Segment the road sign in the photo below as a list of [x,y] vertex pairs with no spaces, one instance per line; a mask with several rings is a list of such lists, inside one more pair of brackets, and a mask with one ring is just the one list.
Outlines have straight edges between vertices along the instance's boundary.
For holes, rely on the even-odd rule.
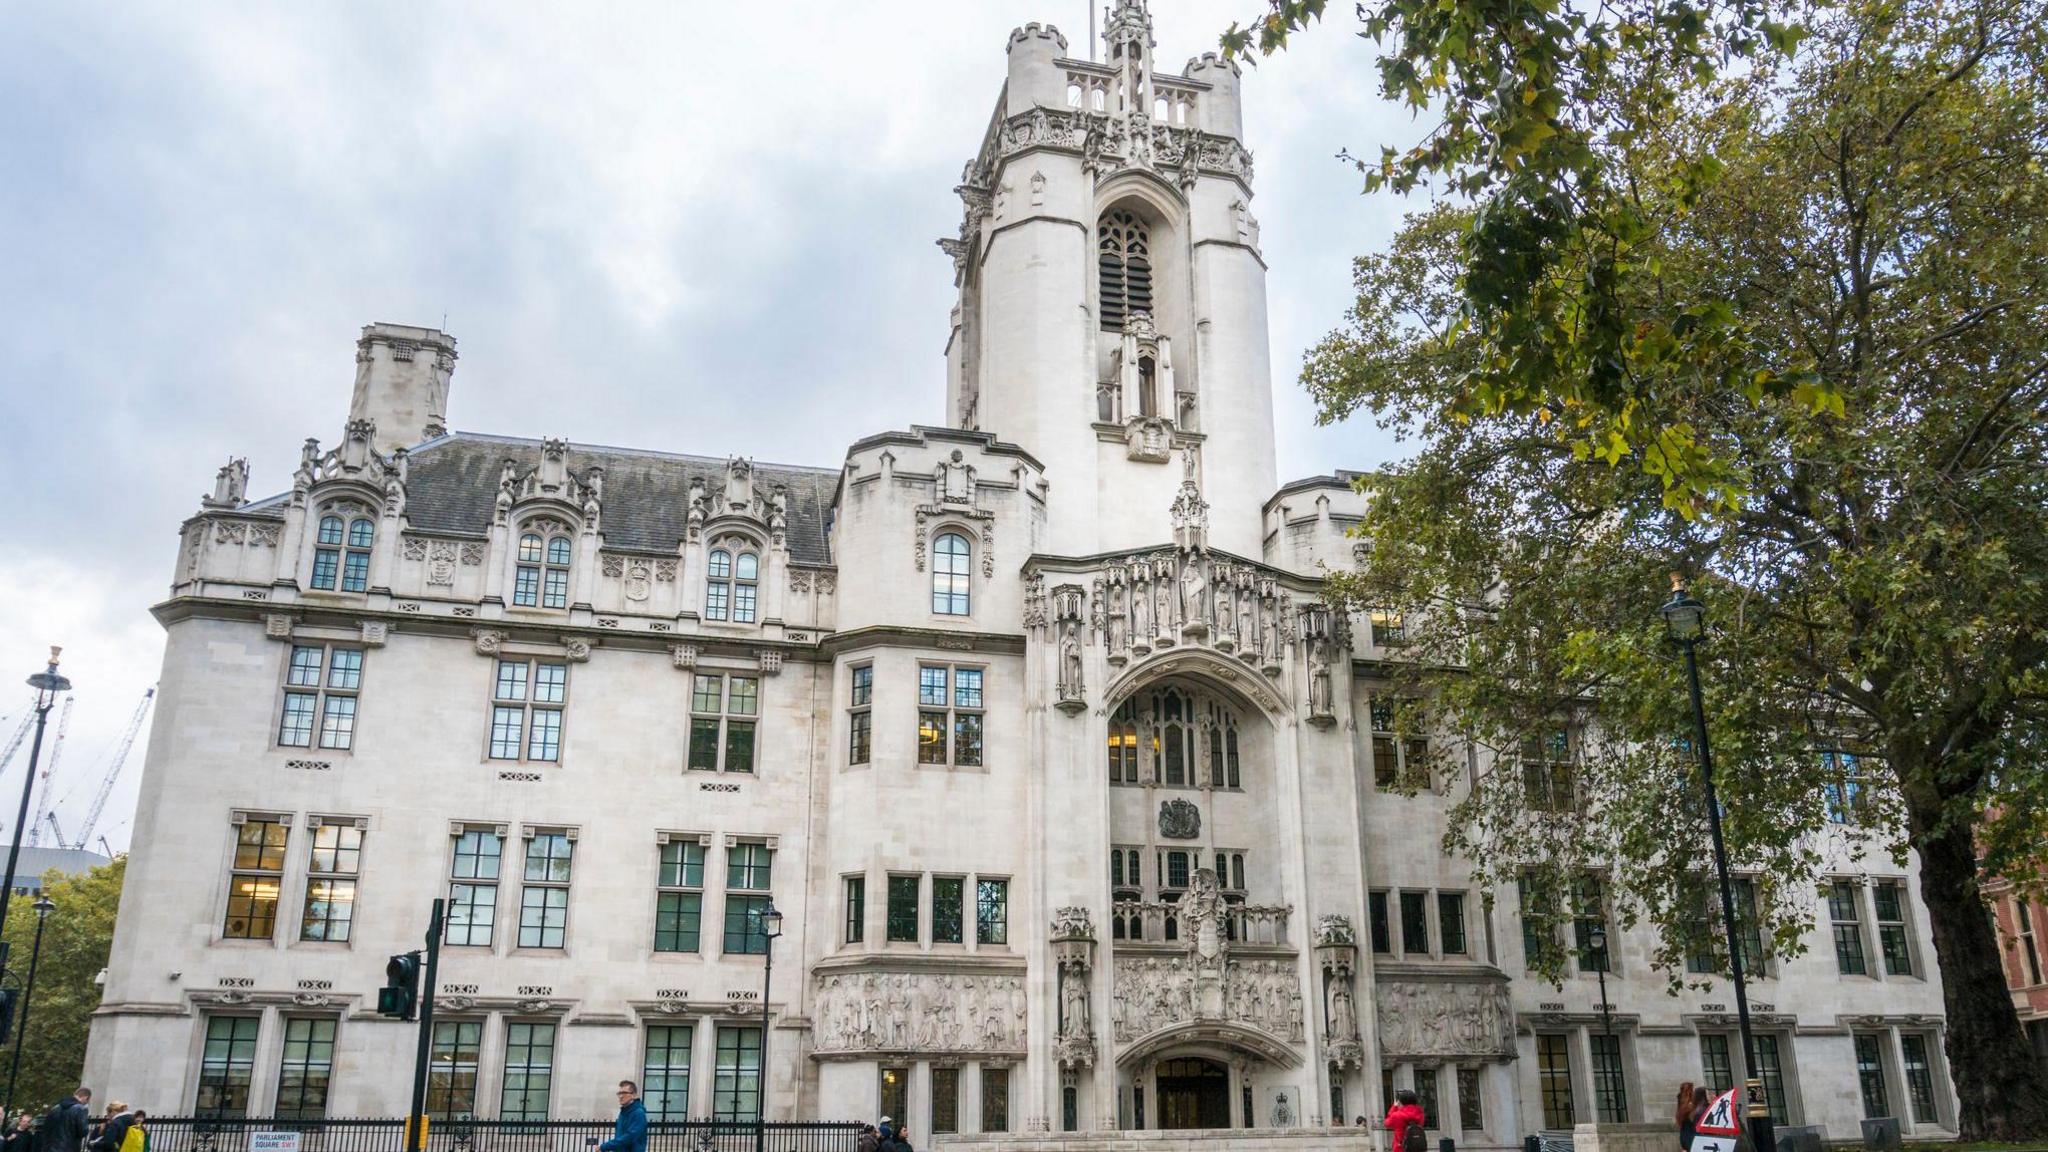
[[1737,1101],[1737,1089],[1731,1088],[1713,1100],[1697,1122],[1696,1129],[1700,1134],[1718,1136],[1739,1136],[1742,1132]]
[[294,1131],[257,1131],[249,1133],[248,1142],[248,1152],[300,1152],[301,1144],[301,1133]]

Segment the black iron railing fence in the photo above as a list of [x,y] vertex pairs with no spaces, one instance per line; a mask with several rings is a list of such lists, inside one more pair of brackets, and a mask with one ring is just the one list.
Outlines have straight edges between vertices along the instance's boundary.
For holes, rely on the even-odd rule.
[[[296,1133],[300,1152],[405,1152],[405,1122],[391,1118],[331,1118],[315,1119],[151,1117],[146,1121],[150,1152],[251,1152],[253,1134]],[[650,1122],[647,1152],[754,1152],[758,1127],[766,1152],[855,1152],[860,1126],[850,1122],[771,1122],[759,1127],[751,1122],[692,1120]],[[595,1144],[611,1138],[614,1128],[611,1120],[545,1120],[465,1119],[429,1122],[427,1133],[428,1152],[591,1152]]]

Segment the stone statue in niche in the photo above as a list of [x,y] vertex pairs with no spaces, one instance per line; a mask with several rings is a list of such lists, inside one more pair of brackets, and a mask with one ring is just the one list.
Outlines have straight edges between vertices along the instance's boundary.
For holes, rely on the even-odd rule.
[[1152,576],[1156,602],[1155,607],[1156,634],[1159,646],[1170,646],[1173,642],[1171,634],[1178,625],[1178,600],[1174,593],[1177,584],[1172,561],[1162,557],[1153,564]]
[[1066,1037],[1085,1037],[1091,1033],[1088,983],[1085,970],[1066,965],[1061,972],[1061,1036]]
[[1326,636],[1318,635],[1310,639],[1308,660],[1310,669],[1309,702],[1310,716],[1312,720],[1332,717],[1332,681],[1329,653],[1330,640]]
[[1132,601],[1132,622],[1131,645],[1133,651],[1140,656],[1150,652],[1153,635],[1153,601],[1149,584],[1149,565],[1141,562],[1137,565],[1130,590]]
[[1201,557],[1191,554],[1183,558],[1180,579],[1181,596],[1179,610],[1183,634],[1198,637],[1207,631],[1206,578]]
[[1199,808],[1191,801],[1183,798],[1174,798],[1162,802],[1158,818],[1158,831],[1161,837],[1168,839],[1191,840],[1199,837],[1201,820]]
[[1092,582],[1089,599],[1090,611],[1090,629],[1094,642],[1107,644],[1107,606],[1106,586],[1104,578],[1098,574]]
[[1337,1039],[1355,1039],[1359,1035],[1350,977],[1333,977],[1330,981],[1329,1012],[1331,1035]]
[[1074,712],[1085,709],[1085,692],[1080,635],[1080,621],[1069,618],[1060,621],[1060,679],[1058,685],[1059,705],[1063,710]]
[[1125,607],[1128,597],[1128,588],[1124,582],[1120,570],[1112,568],[1108,593],[1107,646],[1110,660],[1115,663],[1121,663],[1126,659],[1125,652],[1128,642],[1128,619]]
[[754,470],[750,460],[742,457],[729,458],[726,471],[725,502],[730,511],[742,513],[751,512],[753,501]]
[[974,491],[973,469],[964,463],[963,453],[955,448],[947,460],[940,465],[939,488],[941,501],[946,503],[963,504],[972,502]]

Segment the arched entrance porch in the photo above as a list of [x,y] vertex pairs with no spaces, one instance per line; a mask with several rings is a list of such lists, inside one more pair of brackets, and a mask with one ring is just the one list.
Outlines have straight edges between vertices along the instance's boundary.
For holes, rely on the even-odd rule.
[[1254,1109],[1255,1090],[1262,1079],[1300,1066],[1300,1059],[1291,1044],[1254,1028],[1221,1021],[1206,1021],[1162,1028],[1130,1045],[1117,1061],[1120,1124],[1128,1129],[1155,1130],[1237,1129],[1261,1126]]

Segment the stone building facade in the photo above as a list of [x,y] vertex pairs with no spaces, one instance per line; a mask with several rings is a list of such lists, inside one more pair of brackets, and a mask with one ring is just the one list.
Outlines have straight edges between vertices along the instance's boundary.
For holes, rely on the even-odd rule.
[[[1483,893],[1436,847],[1455,796],[1396,788],[1420,749],[1387,735],[1379,669],[1400,656],[1398,617],[1335,618],[1318,600],[1318,572],[1350,561],[1360,500],[1347,474],[1277,484],[1260,237],[1234,64],[1205,54],[1176,76],[1154,69],[1150,14],[1126,0],[1108,18],[1101,62],[1074,57],[1056,29],[1028,24],[1009,38],[1007,83],[961,183],[945,423],[859,439],[836,466],[804,467],[448,431],[456,341],[437,330],[379,323],[362,329],[348,419],[331,447],[309,439],[286,490],[252,500],[246,464],[232,460],[182,529],[170,595],[155,609],[168,637],[127,888],[87,1067],[95,1088],[161,1112],[394,1116],[406,1110],[414,1029],[373,1012],[386,956],[419,946],[431,901],[448,900],[429,1110],[441,1116],[600,1115],[620,1075],[642,1081],[656,1117],[751,1117],[763,1085],[770,1118],[907,1118],[927,1140],[996,1143],[1030,1134],[1172,1128],[1283,1134],[1382,1113],[1392,1088],[1421,1090],[1438,1133],[1484,1148],[1583,1120],[1661,1118],[1677,1081],[1741,1077],[1726,986],[1673,998],[1649,966],[1650,942],[1616,928],[1604,1023],[1591,970],[1553,986],[1529,978],[1513,893]],[[1932,1133],[1954,1123],[1941,1052],[1941,997],[1912,870],[1862,852],[1845,802],[1826,937],[1808,956],[1768,964],[1757,987],[1770,1085],[1784,1117],[1846,1138],[1872,1108]],[[770,901],[787,917],[766,999],[758,912]]]

